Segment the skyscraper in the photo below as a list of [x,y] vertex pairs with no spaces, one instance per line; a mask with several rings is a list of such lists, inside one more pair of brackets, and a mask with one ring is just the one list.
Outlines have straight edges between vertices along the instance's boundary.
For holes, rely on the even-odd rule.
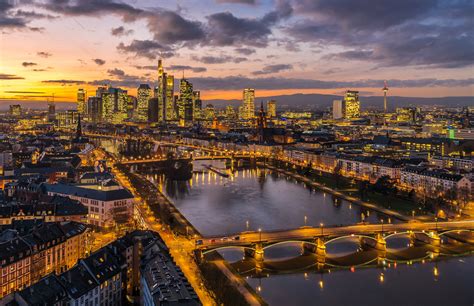
[[180,96],[178,102],[178,112],[180,124],[184,126],[193,121],[193,85],[186,79],[182,78],[180,82]]
[[141,122],[147,122],[148,120],[148,109],[149,101],[152,97],[152,91],[149,85],[147,84],[140,84],[137,91],[137,108],[135,116],[136,120],[140,121]]
[[95,97],[90,97],[88,98],[87,109],[87,115],[90,121],[96,123],[101,122],[102,118],[102,101],[101,97],[97,97],[93,96]]
[[161,58],[158,62],[158,84],[156,89],[155,96],[158,100],[158,122],[162,122],[166,120],[166,97],[167,93],[166,90],[167,80],[167,76],[165,72],[164,74],[164,70],[162,65],[162,61]]
[[255,98],[255,90],[250,88],[246,88],[243,92],[243,103],[241,108],[240,109],[240,115],[241,119],[246,120],[250,120],[254,118],[255,116],[255,106],[254,102]]
[[176,115],[174,101],[174,76],[172,75],[167,75],[166,80],[166,97],[165,104],[166,108],[165,112],[167,121],[171,121],[176,120]]
[[344,118],[347,119],[359,118],[360,116],[360,111],[359,92],[357,91],[347,90],[344,99],[343,110]]
[[270,118],[275,118],[276,116],[276,102],[275,100],[271,100],[267,102],[267,116]]
[[109,87],[106,91],[101,90],[102,108],[102,113],[103,119],[107,122],[116,124],[123,123],[127,116],[127,109],[129,98],[126,90],[118,88]]
[[196,120],[202,119],[202,101],[200,97],[200,91],[194,91],[193,94],[193,119]]
[[87,113],[87,103],[86,105],[87,97],[87,91],[83,89],[78,89],[77,96],[77,111],[82,115],[88,114]]

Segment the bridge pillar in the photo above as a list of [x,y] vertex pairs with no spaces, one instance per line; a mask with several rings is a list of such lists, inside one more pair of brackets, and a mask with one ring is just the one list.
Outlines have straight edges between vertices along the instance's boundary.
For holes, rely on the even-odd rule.
[[366,237],[361,237],[360,240],[360,244],[362,248],[367,248],[367,247],[375,249],[378,251],[382,252],[386,252],[386,242],[382,234],[378,233],[375,237],[375,239],[371,239]]
[[440,247],[441,241],[441,240],[437,232],[420,233],[410,232],[409,235],[410,239],[410,243],[413,245],[417,245],[428,244],[436,248]]
[[247,257],[255,259],[258,262],[263,262],[264,258],[264,254],[263,245],[262,243],[257,243],[253,245],[253,249],[245,249],[244,252],[244,256]]
[[314,244],[308,243],[303,242],[302,245],[303,252],[304,254],[311,253],[316,255],[318,264],[319,263],[325,263],[326,255],[326,247],[324,243],[324,240],[320,238],[316,238],[314,241]]

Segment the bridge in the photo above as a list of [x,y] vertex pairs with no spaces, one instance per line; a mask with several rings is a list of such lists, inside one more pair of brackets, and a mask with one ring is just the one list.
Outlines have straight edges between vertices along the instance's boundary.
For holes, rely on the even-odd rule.
[[439,248],[442,236],[453,238],[452,235],[463,235],[459,240],[469,243],[474,243],[472,236],[474,229],[474,219],[464,221],[436,222],[412,222],[393,224],[363,224],[335,227],[303,227],[295,229],[278,231],[267,231],[245,232],[232,235],[208,237],[196,241],[195,255],[198,260],[203,260],[205,255],[218,250],[242,248],[246,257],[251,257],[263,263],[265,250],[278,245],[293,243],[301,243],[304,250],[317,255],[318,261],[325,262],[326,256],[326,246],[339,240],[358,238],[362,248],[374,249],[380,252],[381,257],[385,258],[387,240],[392,238],[408,236],[412,241],[425,243]]
[[[193,156],[188,159],[184,158],[178,159],[179,160],[209,160],[230,159],[247,159],[252,157],[248,155],[207,155],[205,156]],[[166,158],[145,158],[143,159],[133,159],[123,160],[119,163],[126,165],[142,164],[147,163],[156,163],[163,162],[167,160]]]

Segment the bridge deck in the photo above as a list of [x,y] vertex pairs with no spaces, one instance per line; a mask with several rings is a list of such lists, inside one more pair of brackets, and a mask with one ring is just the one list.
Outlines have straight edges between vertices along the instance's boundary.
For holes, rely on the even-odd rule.
[[[230,246],[247,246],[258,242],[273,243],[289,241],[308,241],[316,237],[327,236],[333,237],[355,235],[371,235],[382,232],[382,224],[362,224],[346,226],[321,228],[305,227],[295,229],[274,231],[250,232],[245,232],[222,236],[206,237],[202,239],[202,244],[197,246],[197,248],[204,249],[212,249]],[[440,222],[411,222],[395,224],[383,224],[383,232],[387,233],[411,231],[434,231],[438,228],[438,231],[459,230],[474,230],[474,220],[468,220],[464,221]],[[234,239],[238,236],[239,240]]]

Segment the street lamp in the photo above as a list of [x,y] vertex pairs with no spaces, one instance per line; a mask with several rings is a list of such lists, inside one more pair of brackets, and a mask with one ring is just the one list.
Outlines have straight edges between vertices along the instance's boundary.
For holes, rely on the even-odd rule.
[[307,223],[307,217],[305,214],[304,219],[304,224],[306,227]]
[[415,216],[415,210],[412,210],[412,216],[414,222]]
[[324,234],[323,230],[324,226],[324,224],[322,223],[320,223],[321,231],[321,236],[325,235]]
[[261,228],[258,229],[259,235],[259,241],[261,244],[261,230],[262,232]]
[[382,234],[383,236],[384,228],[384,219],[381,219],[382,230]]
[[246,229],[248,232],[249,228],[249,222],[247,219],[246,224]]
[[436,215],[435,220],[436,228],[436,232],[438,232],[438,218]]

